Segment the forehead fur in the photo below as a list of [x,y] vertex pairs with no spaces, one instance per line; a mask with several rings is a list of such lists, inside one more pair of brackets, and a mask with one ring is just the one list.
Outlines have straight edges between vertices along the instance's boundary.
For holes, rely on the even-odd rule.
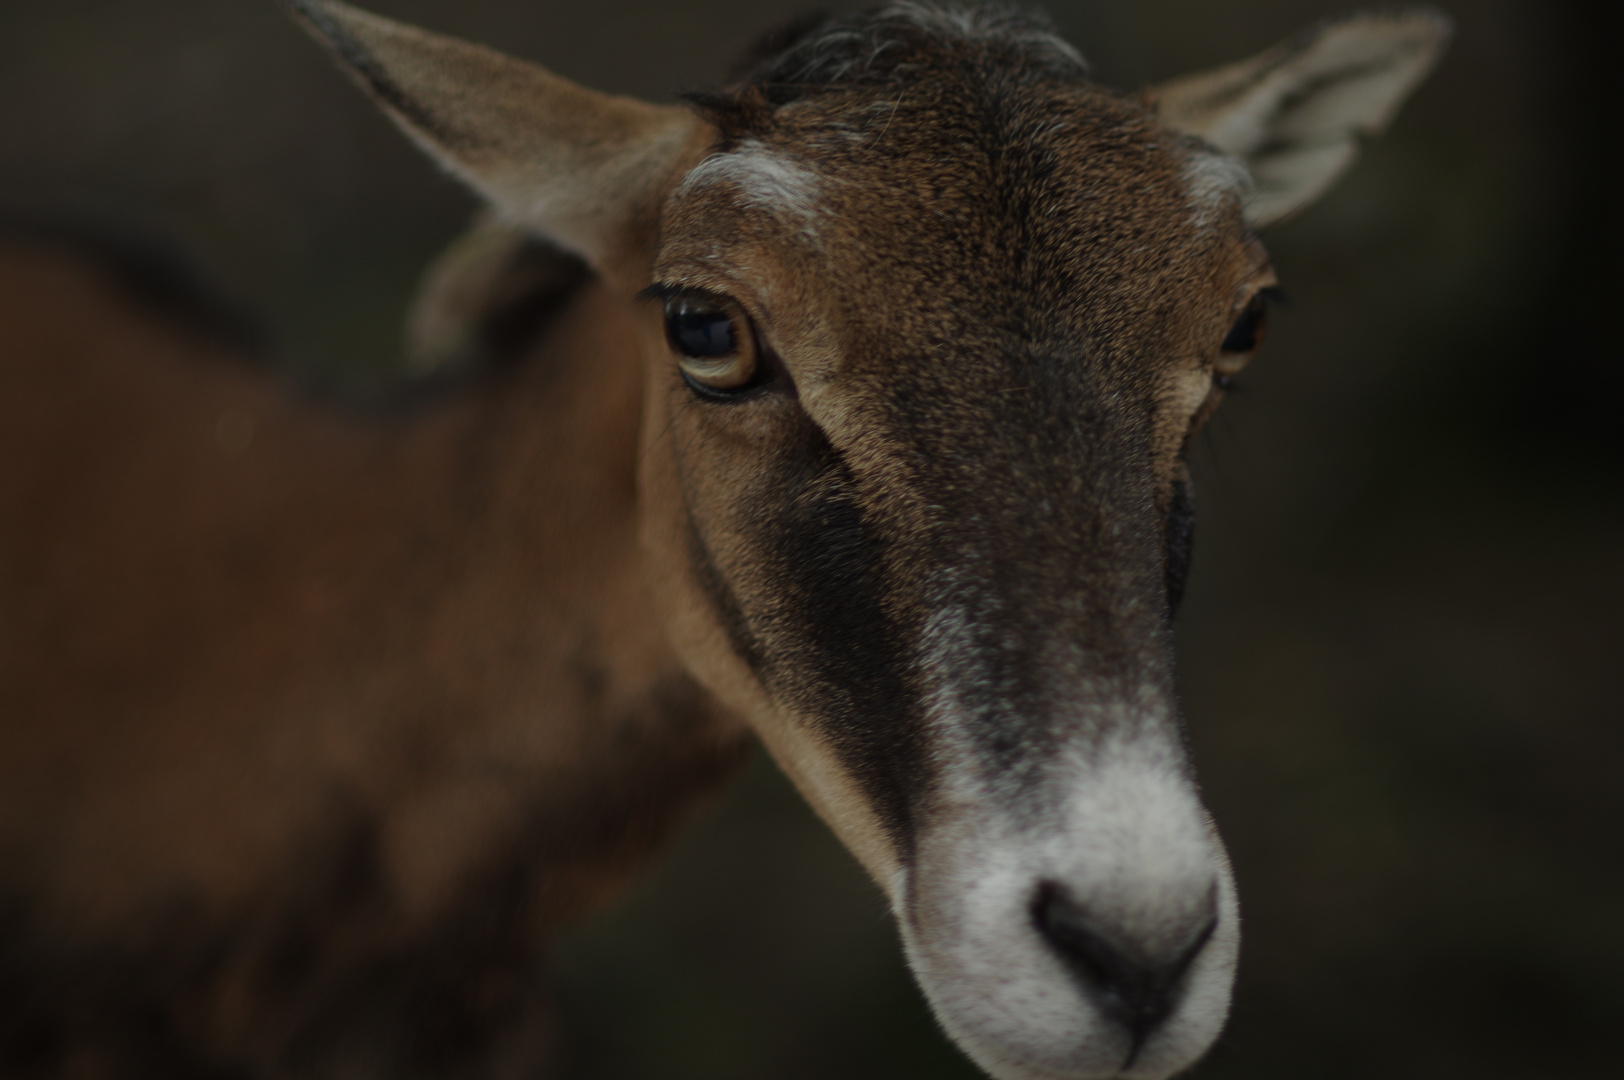
[[[1007,5],[956,5],[907,2],[768,34],[740,83],[727,90],[689,98],[721,131],[713,153],[687,176],[666,227],[667,254],[688,265],[713,264],[719,248],[780,234],[766,219],[774,217],[819,245],[820,279],[832,271],[856,294],[876,286],[952,317],[982,317],[999,291],[1005,315],[1043,310],[1047,325],[1066,324],[1087,297],[1096,338],[1169,325],[1166,311],[1129,310],[1163,306],[1210,290],[1215,249],[1236,246],[1245,172],[1200,143],[1164,129],[1144,104],[1094,85],[1082,60],[1043,19]],[[1193,344],[1161,342],[1163,357],[1189,357]],[[688,233],[701,237],[706,253],[685,252]],[[1174,319],[1200,338],[1215,331]],[[953,281],[974,295],[956,295]]]
[[735,190],[740,207],[752,207],[809,218],[817,212],[820,183],[815,173],[791,157],[766,146],[753,139],[745,139],[730,152],[712,154],[687,174],[677,192],[679,198],[692,195],[704,188],[715,185],[726,185]]
[[844,17],[798,22],[765,34],[745,57],[742,81],[728,92],[689,94],[689,99],[729,137],[744,137],[766,120],[775,108],[837,89],[900,87],[936,68],[967,61],[1000,67],[1018,81],[1083,81],[1088,70],[1081,56],[1057,35],[1049,20],[1006,3],[963,4],[914,2],[903,0]]

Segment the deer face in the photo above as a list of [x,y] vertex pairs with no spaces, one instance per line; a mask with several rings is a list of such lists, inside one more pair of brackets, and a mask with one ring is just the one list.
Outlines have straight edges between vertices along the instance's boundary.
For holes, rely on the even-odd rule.
[[651,361],[644,498],[678,643],[708,683],[749,716],[810,797],[890,893],[914,966],[946,1027],[1000,1076],[1163,1075],[1185,1064],[1213,1038],[1225,1012],[1237,938],[1232,885],[1190,779],[1171,679],[1169,626],[1189,505],[1182,449],[1209,404],[1226,336],[1272,277],[1241,216],[1241,182],[1215,187],[1211,151],[1162,128],[1144,108],[1078,85],[996,89],[945,72],[936,84],[917,77],[900,102],[841,92],[778,108],[769,125],[724,140],[682,179],[665,207],[651,293],[666,339]]
[[777,759],[890,895],[912,965],[946,1030],[997,1078],[1165,1077],[1191,1063],[1214,1039],[1226,1013],[1239,932],[1227,860],[1195,793],[1173,690],[1169,625],[1188,554],[1190,499],[1183,448],[1220,393],[1214,386],[1256,347],[1259,296],[1274,280],[1250,227],[1296,208],[1349,162],[1353,134],[1379,126],[1436,55],[1444,29],[1430,16],[1386,16],[1335,25],[1249,63],[1168,86],[1138,104],[1099,91],[1069,48],[1019,16],[904,4],[826,25],[693,114],[589,95],[533,67],[330,4],[303,7],[400,124],[511,217],[570,245],[638,301],[647,373],[640,491],[649,574],[673,642],[698,678],[754,724]]

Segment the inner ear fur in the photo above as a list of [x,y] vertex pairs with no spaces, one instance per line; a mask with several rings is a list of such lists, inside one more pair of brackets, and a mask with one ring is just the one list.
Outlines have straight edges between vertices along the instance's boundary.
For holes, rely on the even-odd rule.
[[1247,205],[1247,219],[1258,227],[1277,221],[1317,199],[1355,161],[1360,140],[1379,134],[1445,51],[1452,33],[1452,21],[1432,8],[1418,8],[1356,14],[1319,25],[1251,59],[1157,85],[1148,92],[1164,125],[1201,138],[1246,165],[1255,184]]
[[289,0],[297,19],[331,50],[342,66],[405,132],[443,166],[485,198],[502,219],[534,231],[604,270],[636,225],[652,223],[657,202],[698,121],[687,110],[591,91],[537,66],[486,48],[389,20],[333,0]]

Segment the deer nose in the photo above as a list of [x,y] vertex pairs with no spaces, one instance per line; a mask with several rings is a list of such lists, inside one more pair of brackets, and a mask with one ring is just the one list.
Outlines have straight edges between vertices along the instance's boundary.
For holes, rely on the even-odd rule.
[[1127,1029],[1131,1037],[1131,1049],[1123,1067],[1131,1067],[1148,1036],[1166,1019],[1176,1005],[1181,979],[1212,936],[1217,924],[1216,899],[1212,894],[1195,916],[1181,921],[1191,929],[1172,935],[1171,945],[1136,942],[1103,926],[1053,882],[1040,886],[1032,910],[1037,930],[1058,955],[1098,1009],[1112,1021]]

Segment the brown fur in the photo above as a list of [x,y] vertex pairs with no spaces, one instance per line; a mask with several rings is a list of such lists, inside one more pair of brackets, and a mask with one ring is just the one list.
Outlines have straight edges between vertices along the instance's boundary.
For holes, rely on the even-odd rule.
[[[395,121],[504,215],[435,272],[414,323],[427,363],[465,367],[523,341],[522,357],[440,399],[365,417],[310,399],[165,308],[135,299],[97,262],[58,248],[0,244],[0,311],[7,385],[0,450],[0,1068],[18,1076],[521,1076],[540,1068],[549,1031],[539,955],[549,931],[602,898],[741,754],[747,722],[896,903],[907,946],[944,1027],[998,1077],[1164,1077],[1193,1061],[1222,1025],[1238,935],[1229,870],[1192,791],[1171,680],[1170,623],[1188,540],[1187,439],[1222,396],[1212,380],[1245,362],[1222,342],[1273,275],[1212,147],[1166,127],[1149,104],[1100,90],[1072,52],[1024,16],[908,5],[784,36],[733,91],[700,98],[697,114],[597,95],[521,62],[328,2],[300,0],[296,8]],[[724,401],[684,384],[656,295],[700,292],[738,306],[767,366],[754,388]],[[1264,59],[1323,88],[1319,67],[1384,47],[1378,20]],[[1048,1025],[968,987],[985,967],[990,948],[998,978],[1073,1014]],[[1440,26],[1400,21],[1417,44],[1391,85],[1413,86]],[[1304,105],[1279,79],[1236,84],[1290,118]],[[1124,777],[1097,836],[1074,800]],[[1005,889],[974,909],[960,880],[988,866]],[[1155,1002],[1124,1014],[1118,991],[1161,979]],[[581,259],[539,268],[534,231]],[[1271,213],[1301,204],[1283,183]]]
[[[0,322],[6,329],[7,418],[0,425],[0,515],[4,597],[0,715],[25,722],[0,725],[0,851],[4,858],[0,1057],[8,1074],[52,1075],[81,1059],[121,1075],[178,1075],[259,1063],[298,1071],[343,1059],[364,1075],[443,1075],[461,1055],[487,1063],[506,1028],[532,1041],[537,952],[551,927],[599,900],[667,830],[673,814],[738,760],[742,732],[695,689],[649,621],[633,545],[637,370],[587,363],[625,321],[622,302],[590,283],[547,334],[539,360],[424,411],[363,421],[302,399],[185,327],[132,302],[99,267],[65,252],[7,247],[0,257]],[[500,1076],[532,1054],[509,1046],[494,1053]]]
[[[667,365],[651,369],[647,490],[665,587],[693,590],[671,604],[688,621],[709,610],[710,627],[680,631],[680,639],[713,642],[714,656],[693,661],[715,683],[746,688],[732,704],[756,718],[748,694],[777,700],[759,723],[809,729],[844,762],[826,766],[869,780],[858,805],[879,818],[862,827],[871,870],[884,882],[910,842],[906,800],[932,784],[915,726],[920,629],[940,598],[922,572],[979,557],[1002,580],[962,580],[963,592],[1000,604],[1029,631],[1082,643],[1089,672],[1028,671],[1021,677],[1071,701],[1079,678],[1106,678],[1118,694],[1149,677],[1168,695],[1160,533],[1193,418],[1211,396],[1211,363],[1238,308],[1274,277],[1233,201],[1212,228],[1193,225],[1183,167],[1197,148],[1164,131],[1144,107],[1065,77],[1019,85],[1027,69],[999,55],[909,58],[905,82],[815,95],[731,137],[815,166],[823,197],[815,242],[798,236],[799,222],[740,204],[740,192],[726,183],[668,206],[654,277],[737,299],[785,370],[785,390],[733,408],[695,404]],[[788,536],[814,535],[842,512],[854,520],[844,544],[871,547],[874,563],[861,571],[843,548],[841,575],[814,580],[801,575],[820,558],[815,548],[776,556]],[[829,626],[847,644],[858,627],[878,628],[861,657],[834,657],[806,632]],[[731,597],[704,596],[691,551],[697,536]],[[750,122],[749,90],[740,105],[720,105],[723,126]],[[864,684],[891,700],[834,701]],[[895,659],[895,671],[874,672],[880,652]],[[1138,607],[1137,625],[1123,624],[1122,606]],[[1077,542],[1118,532],[1121,544]],[[890,743],[873,742],[883,714]]]

